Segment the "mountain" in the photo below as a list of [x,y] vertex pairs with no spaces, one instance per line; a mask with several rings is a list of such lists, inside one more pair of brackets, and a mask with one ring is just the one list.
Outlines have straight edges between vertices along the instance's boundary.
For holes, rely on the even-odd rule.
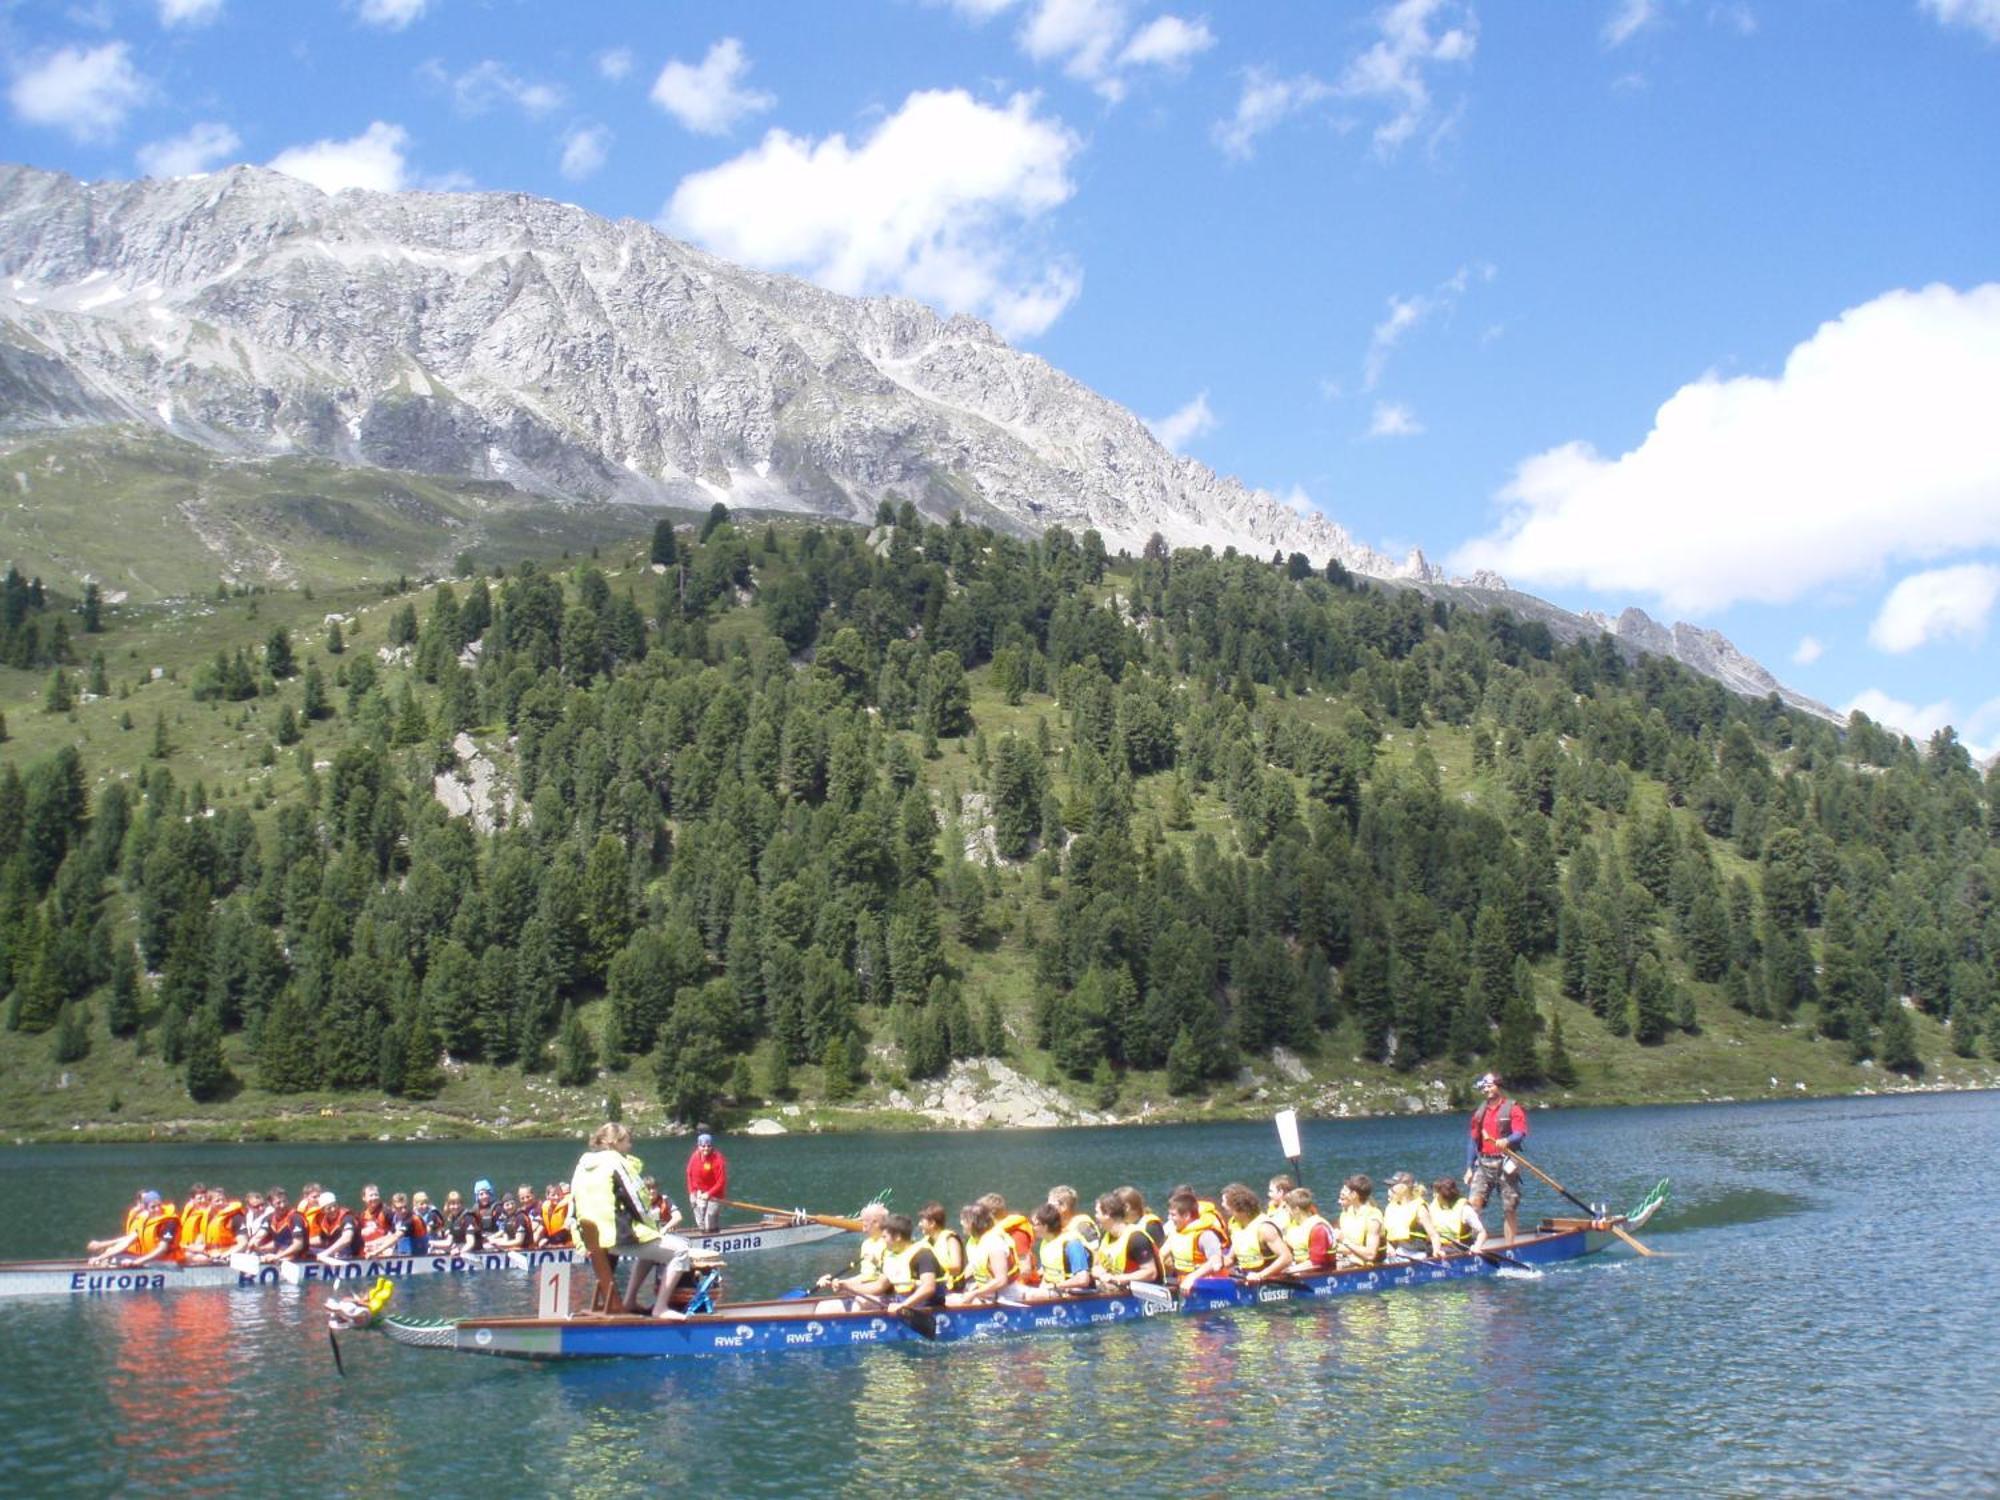
[[25,166],[0,166],[0,440],[135,426],[237,466],[310,462],[504,488],[556,500],[768,508],[866,520],[886,497],[1033,535],[1053,524],[1099,531],[1109,548],[1139,551],[1156,531],[1170,544],[1335,557],[1356,573],[1509,606],[1571,636],[1603,628],[1630,650],[1662,653],[1754,696],[1770,691],[1824,715],[1716,634],[1627,612],[1616,621],[1560,611],[1488,574],[1450,581],[1418,551],[1394,560],[1356,541],[1342,528],[1168,451],[1137,417],[966,316],[944,318],[910,299],[852,298],[727,263],[643,225],[520,194],[326,193],[254,166],[166,181],[88,183]]

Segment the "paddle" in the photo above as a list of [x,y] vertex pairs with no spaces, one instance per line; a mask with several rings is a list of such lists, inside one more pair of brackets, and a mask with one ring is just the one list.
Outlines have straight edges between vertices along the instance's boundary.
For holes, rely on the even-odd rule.
[[1134,1281],[1126,1284],[1125,1289],[1141,1301],[1160,1306],[1171,1308],[1177,1305],[1177,1300],[1173,1290],[1158,1283]]
[[1291,1165],[1294,1185],[1302,1185],[1302,1174],[1300,1164],[1302,1153],[1297,1115],[1294,1109],[1288,1108],[1276,1113],[1275,1123],[1282,1152]]
[[[1525,1167],[1548,1186],[1593,1217],[1594,1222],[1598,1215],[1595,1208],[1575,1195],[1519,1152],[1502,1145],[1503,1153]],[[1657,1253],[1641,1243],[1618,1223],[1610,1222],[1606,1225],[1614,1234],[1643,1256],[1650,1257]]]
[[854,1293],[857,1299],[866,1301],[886,1312],[890,1312],[925,1340],[934,1341],[938,1336],[935,1312],[922,1308],[900,1308],[892,1310],[886,1298],[866,1293]]
[[860,1233],[865,1231],[859,1219],[838,1216],[810,1213],[800,1209],[790,1210],[735,1200],[719,1200],[726,1206],[766,1215],[808,1221],[846,1231]]
[[337,1372],[344,1380],[344,1366],[336,1335],[330,1327],[327,1334]]

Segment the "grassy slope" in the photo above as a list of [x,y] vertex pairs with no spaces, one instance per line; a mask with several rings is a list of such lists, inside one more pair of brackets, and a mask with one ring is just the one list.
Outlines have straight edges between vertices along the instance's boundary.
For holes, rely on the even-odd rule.
[[[421,616],[429,591],[386,599],[380,586],[339,588],[114,609],[105,635],[78,638],[83,652],[105,651],[113,695],[58,717],[40,712],[43,677],[0,669],[0,706],[12,735],[0,755],[24,764],[67,742],[79,744],[95,782],[135,775],[147,761],[156,714],[166,715],[176,780],[203,783],[213,804],[261,806],[294,792],[299,776],[292,750],[262,764],[278,703],[194,704],[185,686],[195,666],[221,649],[260,644],[277,624],[292,628],[302,661],[318,657],[335,703],[343,701],[322,646],[327,613],[348,617],[349,650],[374,652],[385,640],[388,615],[414,596]],[[481,1064],[456,1069],[440,1099],[417,1105],[373,1095],[273,1096],[249,1087],[219,1106],[194,1106],[173,1069],[106,1034],[97,1004],[91,1055],[65,1068],[50,1061],[50,1037],[0,1032],[0,1133],[15,1138],[145,1136],[168,1131],[233,1136],[358,1137],[513,1132],[568,1134],[600,1117],[606,1092],[617,1092],[634,1121],[658,1116],[649,1062],[577,1090]],[[1713,987],[1696,986],[1702,1032],[1647,1049],[1613,1037],[1585,1008],[1557,999],[1552,961],[1539,971],[1544,1014],[1559,1012],[1580,1079],[1576,1089],[1540,1102],[1615,1103],[1824,1094],[1909,1085],[1846,1061],[1844,1047],[1812,1039],[1808,1024],[1781,1029],[1730,1010]],[[1262,1059],[1241,1080],[1196,1100],[1173,1100],[1158,1073],[1127,1074],[1113,1108],[1123,1118],[1171,1119],[1223,1113],[1259,1114],[1283,1101],[1328,1114],[1442,1107],[1458,1069],[1437,1063],[1410,1077],[1355,1059],[1352,1036],[1336,1030],[1306,1062],[1311,1081],[1290,1084]],[[1082,1105],[1097,1107],[1086,1086],[1063,1085],[1048,1057],[1031,1047],[1030,964],[1021,940],[1023,920],[1045,928],[1053,914],[1020,870],[1006,870],[988,918],[993,934],[977,951],[947,941],[975,1015],[989,993],[998,1000],[1017,1048],[1010,1062],[1032,1078],[1068,1088]],[[902,1081],[889,1066],[857,1099],[837,1108],[820,1102],[816,1068],[796,1068],[793,1128],[914,1122],[883,1102]],[[1384,745],[1385,761],[1409,760],[1424,743],[1438,762],[1447,794],[1499,802],[1505,791],[1473,769],[1465,731],[1396,732]],[[991,743],[1010,730],[1030,736],[1045,718],[1058,756],[1065,737],[1058,705],[1040,694],[1012,707],[991,692],[985,669],[972,673],[974,719]],[[2000,1085],[2000,1066],[1952,1058],[1936,1023],[1917,1017],[1925,1087]],[[947,742],[925,771],[935,789],[976,790],[980,781],[973,739]],[[1205,832],[1233,850],[1233,824],[1211,792],[1196,799],[1192,829],[1162,835],[1185,846]],[[630,527],[621,546],[602,552],[614,589],[651,590]],[[1138,784],[1135,835],[1153,822],[1167,779],[1156,775]],[[310,729],[304,743],[325,761],[344,734],[338,718]],[[755,614],[741,610],[717,623],[717,640],[760,631]],[[1634,809],[1657,806],[1664,790],[1645,776],[1635,778]],[[1313,717],[1338,713],[1336,700],[1293,703]],[[232,1065],[246,1078],[254,1071],[231,1037]],[[1719,845],[1726,873],[1752,869]],[[583,1010],[594,1026],[603,1008],[599,1000]],[[748,1112],[773,1113],[777,1104],[758,1100]]]

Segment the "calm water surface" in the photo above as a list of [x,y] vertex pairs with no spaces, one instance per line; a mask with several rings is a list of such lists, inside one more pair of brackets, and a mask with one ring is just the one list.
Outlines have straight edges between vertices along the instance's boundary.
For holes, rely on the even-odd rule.
[[[1379,1492],[1461,1494],[1490,1488],[1740,1495],[1993,1493],[2000,1488],[2000,1366],[1993,1356],[2000,1286],[1983,1192],[2000,1147],[2000,1096],[1975,1094],[1811,1103],[1561,1113],[1536,1117],[1532,1153],[1567,1186],[1624,1207],[1666,1174],[1675,1192],[1646,1240],[1673,1255],[1642,1262],[1622,1251],[1545,1273],[1191,1321],[1165,1320],[1004,1344],[542,1368],[345,1339],[347,1378],[335,1375],[323,1332],[324,1287],[0,1303],[0,1495],[166,1492],[635,1494],[691,1484],[718,1495],[869,1492],[934,1495],[1047,1482],[1069,1495]],[[885,1187],[904,1209],[997,1188],[1023,1204],[1061,1180],[1090,1193],[1129,1180],[1156,1197],[1183,1178],[1207,1188],[1284,1168],[1269,1125],[728,1140],[734,1190],[758,1200],[844,1212]],[[577,1148],[549,1145],[30,1148],[0,1154],[0,1258],[60,1253],[113,1226],[137,1185],[327,1181],[351,1202],[364,1179],[389,1190],[565,1176]],[[1306,1179],[1324,1192],[1346,1171],[1455,1171],[1463,1153],[1453,1120],[1308,1123]],[[529,1311],[527,1277],[406,1282],[397,1306],[435,1316]],[[736,1262],[737,1293],[781,1290],[848,1253],[839,1242]],[[685,1141],[651,1143],[654,1161],[676,1179]],[[1564,1207],[1532,1183],[1527,1215]]]

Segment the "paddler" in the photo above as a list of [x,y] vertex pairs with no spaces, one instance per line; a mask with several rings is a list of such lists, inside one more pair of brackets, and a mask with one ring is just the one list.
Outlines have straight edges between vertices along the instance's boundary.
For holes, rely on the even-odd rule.
[[963,1286],[969,1258],[965,1240],[958,1230],[950,1226],[947,1211],[941,1202],[932,1201],[924,1206],[918,1216],[918,1229],[938,1261],[940,1284],[946,1293],[958,1291]]
[[1429,1207],[1420,1186],[1409,1171],[1398,1171],[1389,1178],[1389,1195],[1383,1211],[1386,1246],[1390,1255],[1408,1259],[1440,1254],[1440,1245],[1431,1227]]
[[208,1188],[204,1183],[192,1184],[181,1201],[180,1244],[184,1257],[188,1251],[198,1250],[204,1241],[209,1207]]
[[535,1249],[542,1243],[542,1220],[541,1207],[531,1183],[521,1183],[517,1188],[514,1196],[521,1242],[519,1249]]
[[542,1197],[540,1243],[549,1248],[567,1248],[573,1243],[571,1231],[571,1191],[569,1182],[547,1184]]
[[256,1191],[247,1191],[244,1198],[244,1220],[239,1238],[241,1248],[247,1250],[255,1246],[256,1242],[264,1236],[269,1223],[272,1209],[264,1194]]
[[1014,1250],[1016,1274],[1031,1285],[1040,1275],[1033,1256],[1034,1234],[1032,1223],[1026,1216],[1009,1210],[1004,1196],[997,1192],[989,1192],[977,1200],[991,1212],[994,1226],[1008,1235]]
[[997,1224],[987,1198],[963,1206],[960,1215],[961,1229],[971,1250],[966,1288],[948,1298],[948,1304],[955,1307],[993,1303],[1020,1281],[1021,1265],[1012,1235]]
[[338,1264],[363,1258],[363,1233],[361,1220],[338,1202],[336,1194],[331,1191],[323,1191],[318,1197],[316,1227],[313,1244],[316,1259],[324,1264]]
[[364,1251],[371,1258],[410,1256],[415,1253],[417,1235],[419,1231],[408,1196],[401,1192],[393,1193],[383,1214],[387,1228],[373,1237],[365,1239]]
[[1482,1251],[1487,1242],[1487,1234],[1480,1215],[1462,1195],[1457,1178],[1443,1177],[1433,1182],[1430,1218],[1433,1232],[1443,1255]]
[[440,1253],[449,1250],[449,1237],[448,1222],[442,1213],[431,1201],[426,1191],[418,1190],[411,1195],[411,1202],[413,1253]]
[[1335,1246],[1336,1264],[1343,1269],[1377,1265],[1382,1261],[1386,1245],[1383,1213],[1372,1201],[1373,1182],[1366,1174],[1354,1174],[1343,1183],[1339,1198],[1341,1209]]
[[182,1258],[181,1217],[175,1205],[162,1201],[158,1192],[149,1192],[147,1210],[125,1263],[134,1266],[163,1262],[179,1262]]
[[1056,1204],[1051,1201],[1038,1206],[1030,1217],[1036,1232],[1035,1251],[1039,1273],[1037,1284],[1024,1289],[1023,1295],[1029,1301],[1053,1301],[1090,1290],[1092,1285],[1092,1251]]
[[940,1267],[934,1252],[925,1240],[914,1237],[914,1226],[907,1215],[887,1213],[884,1224],[884,1253],[881,1274],[860,1293],[883,1303],[892,1315],[942,1305],[946,1297],[940,1282]]
[[361,1225],[363,1242],[380,1238],[386,1234],[389,1228],[389,1211],[382,1198],[378,1185],[371,1183],[363,1186],[361,1193],[361,1203],[356,1213]]
[[291,1207],[283,1188],[273,1186],[268,1195],[270,1212],[259,1240],[250,1247],[260,1252],[261,1259],[266,1263],[301,1260],[308,1253],[311,1237],[306,1218],[301,1212]]
[[1121,1190],[1101,1194],[1094,1207],[1100,1238],[1094,1253],[1093,1279],[1096,1286],[1105,1291],[1122,1292],[1135,1281],[1153,1283],[1160,1281],[1160,1266],[1153,1240],[1128,1222],[1126,1201]]
[[1292,1267],[1292,1255],[1281,1228],[1247,1185],[1233,1182],[1224,1188],[1221,1195],[1229,1241],[1228,1265],[1246,1282],[1259,1284],[1284,1275]]
[[1182,1294],[1192,1292],[1200,1278],[1222,1275],[1226,1245],[1219,1216],[1187,1187],[1175,1189],[1168,1199],[1168,1223],[1170,1228],[1163,1256],[1169,1274],[1177,1278]]
[[210,1264],[224,1262],[244,1243],[247,1214],[244,1202],[229,1197],[219,1185],[208,1190],[204,1229],[199,1246],[190,1243],[187,1254],[189,1261]]
[[1524,1108],[1504,1096],[1500,1076],[1487,1071],[1474,1084],[1484,1097],[1469,1120],[1465,1178],[1468,1198],[1474,1210],[1483,1213],[1491,1193],[1497,1189],[1502,1200],[1507,1240],[1512,1241],[1518,1236],[1518,1211],[1521,1199],[1519,1167],[1512,1154],[1528,1134],[1528,1123]]
[[94,1263],[105,1263],[130,1249],[137,1237],[148,1208],[147,1198],[150,1191],[142,1189],[137,1193],[124,1218],[122,1232],[109,1238],[89,1241],[85,1251]]
[[1061,1213],[1065,1230],[1081,1238],[1087,1246],[1094,1247],[1098,1236],[1098,1229],[1091,1215],[1081,1209],[1079,1195],[1073,1187],[1059,1184],[1048,1191],[1047,1201]]
[[861,1283],[873,1283],[880,1280],[886,1245],[885,1225],[890,1211],[880,1202],[870,1202],[859,1211],[862,1238],[855,1257],[846,1270],[838,1276],[831,1274],[821,1275],[816,1284],[817,1289],[852,1294]]
[[1166,1243],[1166,1226],[1159,1216],[1149,1208],[1143,1195],[1135,1186],[1125,1186],[1115,1190],[1124,1204],[1126,1224],[1149,1240],[1156,1255]]
[[1326,1269],[1333,1264],[1336,1230],[1317,1210],[1316,1199],[1309,1188],[1299,1187],[1288,1191],[1285,1197],[1287,1221],[1283,1236],[1292,1253],[1294,1269],[1310,1271]]

